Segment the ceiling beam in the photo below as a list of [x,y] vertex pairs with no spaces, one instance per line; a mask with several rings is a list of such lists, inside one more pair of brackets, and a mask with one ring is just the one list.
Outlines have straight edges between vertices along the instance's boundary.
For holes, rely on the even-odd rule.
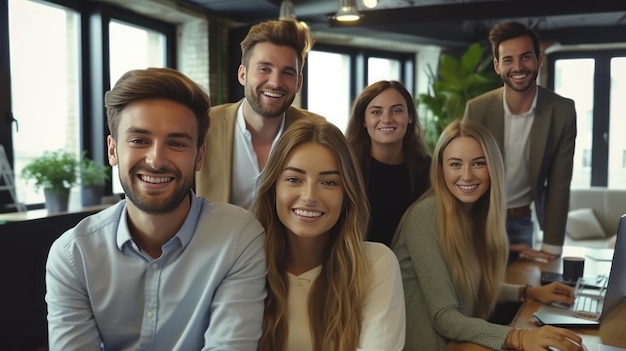
[[340,22],[333,19],[332,14],[328,14],[330,26],[337,27],[347,26],[352,27],[372,27],[378,26],[383,27],[390,24],[425,22],[477,20],[536,17],[617,12],[626,12],[626,1],[620,0],[593,1],[549,0],[527,0],[523,1],[511,0],[495,0],[490,1],[466,2],[452,4],[420,6],[362,11],[362,18],[357,22],[352,23]]

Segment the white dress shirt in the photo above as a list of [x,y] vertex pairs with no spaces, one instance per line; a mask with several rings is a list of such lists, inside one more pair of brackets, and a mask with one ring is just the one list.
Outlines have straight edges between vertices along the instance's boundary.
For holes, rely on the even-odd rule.
[[[237,111],[233,150],[233,164],[231,188],[231,198],[228,202],[247,209],[251,209],[258,187],[261,175],[261,171],[258,164],[258,159],[253,147],[251,133],[247,130],[246,123],[243,113],[244,100]],[[278,132],[273,141],[270,150],[270,154],[274,147],[277,141],[282,134],[284,129],[285,119],[283,114],[282,121]]]

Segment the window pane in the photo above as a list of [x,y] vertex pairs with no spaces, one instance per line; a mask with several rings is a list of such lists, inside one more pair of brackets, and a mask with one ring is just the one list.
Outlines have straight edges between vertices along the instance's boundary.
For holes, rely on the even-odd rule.
[[308,90],[308,104],[307,109],[324,117],[343,131],[346,130],[350,114],[350,70],[349,55],[335,53],[316,51],[311,51],[308,55],[308,74],[307,78]]
[[[123,74],[132,69],[144,69],[150,67],[165,67],[166,63],[166,37],[162,33],[158,32],[119,21],[112,20],[109,24],[109,34],[110,40],[109,44],[110,54],[110,82],[113,87],[117,81]],[[112,174],[113,193],[122,193],[123,191],[119,179],[118,168],[114,166]]]
[[[22,168],[34,158],[41,156],[44,150],[64,149],[79,156],[80,139],[79,126],[79,77],[80,67],[78,59],[79,17],[77,13],[64,7],[25,0],[9,0],[10,57],[11,63],[11,88],[13,113],[18,122],[17,127],[13,129],[13,143],[15,160],[14,171],[18,198],[20,202],[31,204],[44,202],[43,190],[35,191],[32,183],[26,183],[20,176]],[[70,208],[80,207],[80,195],[78,187],[74,187],[70,196]]]
[[615,131],[615,133],[609,136],[608,182],[608,187],[626,189],[626,138],[621,136],[621,132],[626,130],[626,100],[624,98],[626,94],[626,57],[616,57],[611,60],[611,67],[610,118],[610,131]]
[[592,145],[593,119],[594,79],[595,63],[595,59],[560,59],[555,62],[555,92],[565,97],[572,98],[575,102],[577,117],[577,133],[574,160],[573,174],[571,188],[589,188],[591,184],[591,162],[590,157]]
[[376,82],[382,80],[393,80],[400,81],[400,62],[397,60],[383,58],[369,57],[368,60],[368,85]]

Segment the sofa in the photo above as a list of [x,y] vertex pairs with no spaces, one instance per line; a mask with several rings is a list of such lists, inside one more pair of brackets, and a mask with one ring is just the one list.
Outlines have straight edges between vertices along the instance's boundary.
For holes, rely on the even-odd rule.
[[593,187],[586,189],[572,189],[570,193],[570,201],[565,241],[565,245],[581,246],[595,248],[601,248],[614,247],[615,240],[620,216],[626,213],[626,189],[611,189],[604,187]]
[[[605,187],[592,187],[584,189],[571,189],[570,194],[570,203],[564,245],[571,246],[578,246],[592,248],[614,248],[618,224],[620,216],[626,213],[626,189],[609,189]],[[535,247],[542,243],[543,234],[538,225],[533,210],[533,218],[536,225],[535,230]]]

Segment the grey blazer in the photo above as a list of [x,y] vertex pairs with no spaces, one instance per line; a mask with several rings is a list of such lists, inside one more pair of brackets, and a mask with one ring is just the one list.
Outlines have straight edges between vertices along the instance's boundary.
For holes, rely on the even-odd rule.
[[[551,245],[562,246],[564,241],[565,229],[569,204],[569,194],[572,175],[576,133],[576,112],[573,100],[562,97],[542,87],[538,87],[538,94],[534,121],[531,128],[529,158],[531,181],[531,185],[537,217],[541,228],[544,232],[544,242]],[[504,158],[504,117],[503,96],[504,86],[486,93],[469,101],[466,106],[464,117],[479,121],[489,129],[496,139]]]

